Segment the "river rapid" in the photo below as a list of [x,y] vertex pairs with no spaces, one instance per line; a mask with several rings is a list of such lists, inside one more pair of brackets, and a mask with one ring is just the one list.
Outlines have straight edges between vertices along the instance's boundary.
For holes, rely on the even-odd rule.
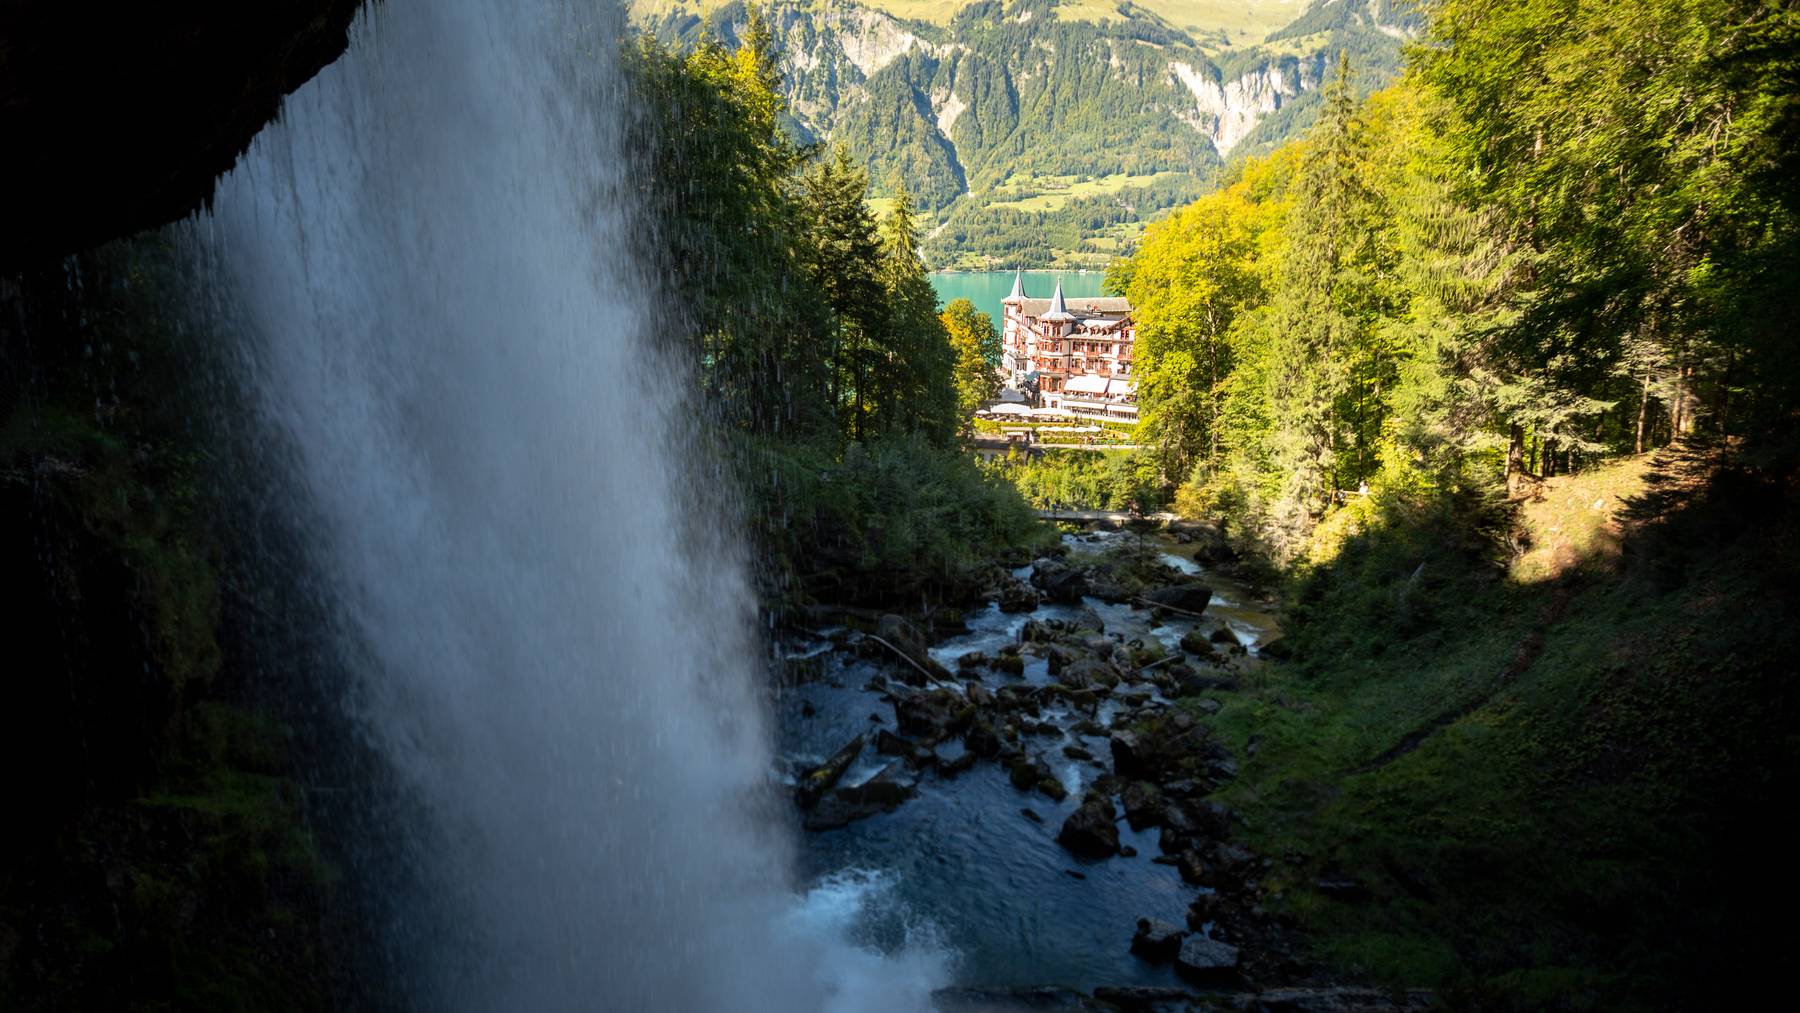
[[[1200,888],[1185,882],[1174,865],[1158,863],[1158,831],[1118,822],[1119,841],[1137,854],[1088,861],[1057,843],[1058,832],[1095,780],[1112,772],[1108,738],[1116,720],[1169,707],[1165,694],[1147,683],[1121,684],[1089,708],[1062,700],[1047,704],[1020,744],[1028,755],[1041,756],[1068,793],[1062,800],[1013,787],[1004,764],[984,761],[953,775],[918,773],[918,794],[893,811],[802,836],[801,872],[817,898],[855,897],[848,931],[865,947],[890,954],[937,950],[956,984],[979,986],[1061,985],[1088,991],[1099,986],[1181,986],[1171,962],[1149,963],[1129,951],[1137,921],[1147,917],[1179,924]],[[1245,586],[1193,563],[1186,547],[1158,534],[1143,546],[1188,580],[1203,580],[1214,592],[1200,619],[1171,614],[1155,621],[1149,609],[1084,597],[1081,605],[1045,603],[1028,612],[1006,613],[993,600],[966,614],[966,631],[933,644],[930,656],[964,680],[996,692],[1007,686],[1039,688],[1054,684],[1047,660],[1025,652],[1021,676],[958,665],[972,651],[990,658],[1018,640],[1030,621],[1074,621],[1082,609],[1092,609],[1115,644],[1154,640],[1173,653],[1192,629],[1208,636],[1224,630],[1243,653],[1225,647],[1217,657],[1226,674],[1238,675],[1256,664],[1256,645],[1275,631],[1272,606]],[[856,736],[898,731],[896,706],[880,682],[903,674],[897,658],[855,648],[863,635],[840,625],[789,637],[781,647],[792,658],[805,659],[813,676],[781,691],[778,706],[778,748],[796,781]],[[1072,563],[1137,537],[1122,531],[1064,535]],[[870,744],[845,772],[840,784],[854,786],[873,777],[895,760]],[[952,764],[964,751],[962,740],[951,738],[934,747],[939,763]],[[1013,577],[1028,580],[1032,566],[1014,569]]]

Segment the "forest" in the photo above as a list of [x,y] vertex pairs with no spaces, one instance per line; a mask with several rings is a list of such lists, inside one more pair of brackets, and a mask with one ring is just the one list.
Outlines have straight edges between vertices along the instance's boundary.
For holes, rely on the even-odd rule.
[[1306,558],[1315,525],[1367,523],[1385,502],[1525,489],[1539,480],[1690,437],[1774,447],[1792,420],[1795,364],[1795,73],[1792,12],[1762,3],[1500,4],[1455,0],[1434,7],[1431,37],[1411,50],[1405,78],[1363,101],[1354,97],[1355,66],[1342,60],[1326,92],[1320,121],[1303,140],[1233,169],[1217,191],[1150,227],[1140,252],[1109,269],[1109,284],[1138,307],[1145,429],[1163,476],[1193,513],[1223,510],[1263,553],[1279,561]]

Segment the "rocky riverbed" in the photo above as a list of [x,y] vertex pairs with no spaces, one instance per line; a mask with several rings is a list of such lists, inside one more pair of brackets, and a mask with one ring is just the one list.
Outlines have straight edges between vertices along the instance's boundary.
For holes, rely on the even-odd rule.
[[[974,984],[940,997],[948,1008],[1187,1008],[1205,995],[1224,1002],[1310,981],[1286,925],[1261,907],[1264,860],[1237,841],[1237,818],[1209,796],[1237,773],[1237,759],[1212,736],[1207,717],[1260,665],[1259,654],[1279,637],[1270,602],[1194,558],[1218,564],[1216,542],[1103,531],[1066,536],[1054,553],[996,573],[982,603],[967,613],[941,610],[914,616],[844,611],[786,641],[789,679],[780,703],[783,746],[805,835],[803,863],[811,876],[875,875],[885,887],[860,929],[869,945],[892,949],[926,936],[954,954],[956,980]],[[1301,988],[1284,1008],[1394,1008],[1386,996]]]

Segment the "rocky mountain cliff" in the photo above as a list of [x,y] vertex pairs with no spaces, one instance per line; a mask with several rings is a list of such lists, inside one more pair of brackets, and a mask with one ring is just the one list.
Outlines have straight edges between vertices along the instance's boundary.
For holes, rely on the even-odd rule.
[[[1138,184],[1157,174],[1175,174],[1182,193],[1197,193],[1229,156],[1270,148],[1306,127],[1317,90],[1340,50],[1349,52],[1365,89],[1386,81],[1398,64],[1401,44],[1419,27],[1416,15],[1401,12],[1394,0],[1321,0],[1260,45],[1235,45],[1201,25],[1177,27],[1146,8],[1124,1],[1099,21],[1073,20],[1056,0],[976,0],[941,25],[909,20],[851,0],[778,0],[770,10],[783,47],[786,88],[798,134],[843,143],[869,167],[878,192],[902,179],[920,202],[947,220],[960,211],[1017,201],[1005,188],[1021,179],[1116,177]],[[702,11],[687,0],[654,14],[640,12],[640,21],[666,41],[691,42],[705,33],[733,43],[747,17],[741,0]]]

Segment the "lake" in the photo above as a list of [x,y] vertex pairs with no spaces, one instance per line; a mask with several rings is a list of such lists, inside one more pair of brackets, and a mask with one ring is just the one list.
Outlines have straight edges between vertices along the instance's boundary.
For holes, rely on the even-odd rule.
[[[993,272],[934,273],[929,276],[942,305],[958,298],[969,298],[977,309],[990,315],[997,330],[1002,326],[1001,301],[1010,294],[1014,278],[1014,271]],[[1038,271],[1025,273],[1025,292],[1031,298],[1048,298],[1054,290],[1057,280],[1061,279],[1066,298],[1101,296],[1104,279],[1102,272],[1092,271],[1087,273]]]

